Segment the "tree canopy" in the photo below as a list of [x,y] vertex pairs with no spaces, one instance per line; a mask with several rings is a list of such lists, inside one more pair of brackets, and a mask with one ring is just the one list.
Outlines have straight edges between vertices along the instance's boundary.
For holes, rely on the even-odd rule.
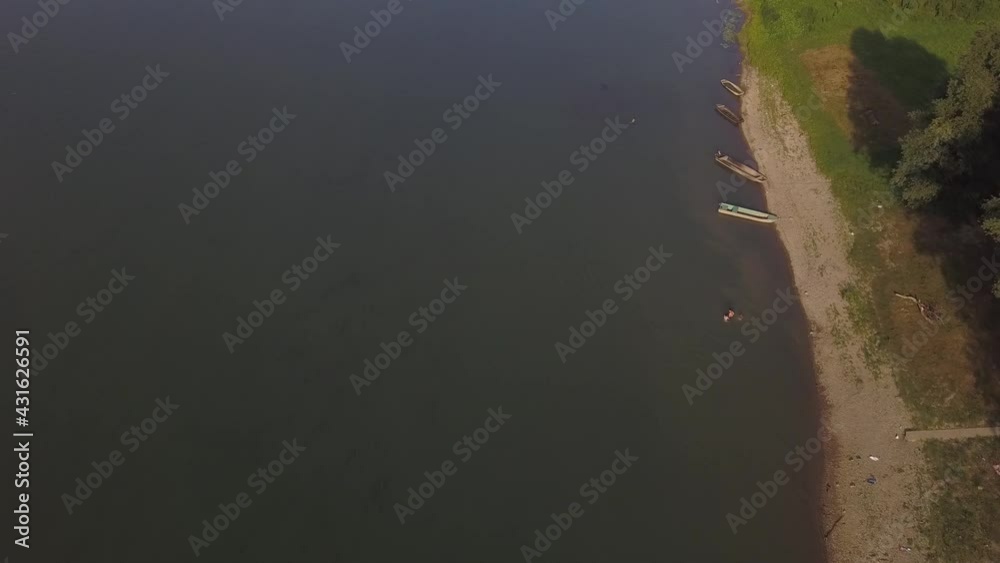
[[[955,73],[948,85],[946,97],[935,101],[929,114],[916,116],[918,125],[902,139],[902,156],[895,169],[892,184],[907,205],[916,208],[936,205],[959,209],[970,207],[981,214],[982,227],[991,236],[1000,242],[1000,28],[994,27],[978,32],[968,51],[960,60]],[[994,290],[1000,297],[1000,283]]]

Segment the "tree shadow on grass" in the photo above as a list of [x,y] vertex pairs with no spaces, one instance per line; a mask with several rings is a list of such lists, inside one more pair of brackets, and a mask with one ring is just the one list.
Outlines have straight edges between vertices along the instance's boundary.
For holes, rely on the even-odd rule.
[[[925,300],[950,318],[945,323],[963,323],[969,336],[955,343],[939,334],[930,338],[927,347],[938,346],[923,365],[906,376],[924,378],[917,386],[925,389],[944,388],[969,395],[970,418],[983,414],[992,424],[1000,424],[1000,301],[991,294],[1000,272],[994,271],[1000,248],[979,226],[980,205],[986,194],[1000,193],[1000,103],[987,116],[981,139],[959,148],[970,173],[951,184],[950,191],[930,204],[908,214],[913,226],[912,251],[933,260],[905,260],[892,269],[891,280]],[[930,111],[935,100],[945,96],[949,75],[945,62],[915,42],[901,37],[886,38],[881,32],[859,28],[852,33],[850,71],[848,86],[848,115],[852,128],[851,140],[856,151],[867,153],[873,170],[888,176],[896,165],[901,153],[900,140],[914,124],[910,114]],[[919,264],[937,264],[949,291],[943,296],[935,282],[925,282]],[[948,411],[946,405],[937,405],[941,413]],[[983,409],[974,408],[980,397]]]
[[1000,245],[981,229],[979,223],[981,202],[987,195],[1000,193],[1000,109],[1000,97],[984,117],[982,135],[974,142],[961,148],[969,171],[935,201],[918,212],[919,225],[914,235],[915,248],[920,252],[934,256],[939,262],[956,306],[948,306],[949,310],[956,309],[959,302],[964,304],[955,315],[957,320],[966,324],[973,337],[966,351],[968,363],[973,369],[977,388],[981,392],[990,422],[1000,426],[1000,300],[992,294],[993,287],[1000,278]]
[[[948,288],[946,303],[934,303],[940,311],[947,314],[946,323],[961,322],[969,328],[969,337],[964,350],[938,349],[937,358],[946,368],[950,363],[955,370],[971,368],[976,387],[983,400],[983,411],[989,423],[1000,424],[1000,300],[993,296],[991,290],[997,279],[996,267],[1000,262],[1000,247],[980,230],[971,216],[968,221],[958,221],[944,215],[921,213],[914,236],[914,245],[920,253],[933,255],[939,263]],[[957,352],[965,357],[953,357]]]
[[909,129],[912,123],[908,113],[930,110],[932,102],[944,93],[948,77],[948,71],[945,62],[912,40],[898,37],[888,39],[881,32],[858,28],[852,33],[850,47],[852,54],[848,92],[848,112],[852,127],[852,142],[855,150],[867,152],[874,168],[886,174],[892,170],[900,156],[900,139]]

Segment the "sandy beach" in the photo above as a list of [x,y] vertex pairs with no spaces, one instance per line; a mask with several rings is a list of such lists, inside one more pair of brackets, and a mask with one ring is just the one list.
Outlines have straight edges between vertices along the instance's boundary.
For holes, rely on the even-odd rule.
[[[922,456],[917,446],[902,439],[903,430],[910,426],[910,418],[890,373],[875,374],[863,361],[861,340],[848,317],[848,305],[840,290],[856,278],[846,255],[852,234],[832,193],[829,180],[820,173],[811,154],[805,134],[775,85],[746,63],[741,81],[747,93],[742,99],[743,132],[761,171],[771,179],[765,186],[769,210],[779,216],[778,231],[789,256],[796,284],[809,321],[820,392],[825,401],[823,423],[834,431],[833,447],[827,449],[822,505],[825,540],[830,563],[887,562],[918,562],[927,560],[917,527],[926,499]],[[870,475],[876,478],[875,485],[866,482]]]

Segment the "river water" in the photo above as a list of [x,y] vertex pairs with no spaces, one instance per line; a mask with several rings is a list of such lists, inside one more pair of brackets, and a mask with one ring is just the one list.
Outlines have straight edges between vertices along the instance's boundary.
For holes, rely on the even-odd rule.
[[[12,561],[471,562],[823,562],[817,512],[822,453],[795,452],[818,434],[818,409],[806,321],[799,305],[785,306],[780,295],[794,284],[774,229],[717,215],[718,183],[729,178],[711,159],[716,148],[747,158],[740,132],[713,113],[713,103],[735,103],[717,82],[739,72],[739,50],[709,33],[681,73],[673,59],[728,6],[709,2],[588,0],[553,26],[546,14],[559,3],[431,2],[147,2],[70,2],[25,42],[3,52],[5,115],[2,241],[7,328],[32,330],[31,549],[7,548]],[[18,32],[37,5],[13,1],[0,8],[4,29]],[[738,204],[765,206],[760,188],[745,184],[726,196]],[[386,22],[368,25],[377,35],[344,52],[375,12]],[[720,322],[729,305],[746,314],[745,322]],[[759,504],[734,525],[743,497]],[[777,470],[791,480],[770,486]]]

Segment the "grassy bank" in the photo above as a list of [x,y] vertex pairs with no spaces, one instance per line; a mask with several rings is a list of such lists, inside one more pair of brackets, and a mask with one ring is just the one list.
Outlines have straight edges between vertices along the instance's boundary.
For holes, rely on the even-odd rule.
[[[976,225],[975,218],[912,212],[902,208],[889,186],[889,178],[900,152],[898,140],[911,126],[911,113],[925,111],[943,94],[950,75],[978,29],[1000,19],[1000,3],[957,0],[907,0],[924,8],[903,11],[900,0],[840,0],[821,4],[808,0],[745,0],[750,17],[740,36],[748,61],[778,84],[806,132],[818,166],[831,180],[840,208],[852,225],[851,258],[861,277],[842,291],[851,308],[849,330],[866,335],[865,358],[876,373],[893,377],[920,428],[979,425],[1000,420],[1000,376],[997,372],[1000,335],[1000,307],[988,288],[993,282],[969,280],[981,258],[993,256],[994,246]],[[989,507],[1000,506],[1000,486],[966,491],[971,479],[952,479],[927,518],[926,530],[939,560],[954,563],[993,560],[1000,556],[1000,523]],[[994,444],[975,442],[928,446],[926,451],[933,473],[927,482],[938,485],[951,475],[981,475],[987,455],[1000,455]],[[946,317],[941,322],[927,322],[914,302],[898,297],[896,293],[915,297]],[[968,540],[968,550],[953,553],[945,538],[971,529],[980,530]],[[976,503],[957,503],[953,500],[974,492],[981,495]],[[945,8],[957,6],[972,7],[960,13]]]
[[942,491],[937,496],[926,529],[929,542],[936,552],[949,555],[947,561],[959,562],[997,560],[983,558],[992,553],[989,546],[997,544],[996,524],[1000,519],[1000,477],[983,461],[1000,459],[1000,440],[981,438],[962,443],[931,441],[925,447],[925,454],[934,473],[943,477],[939,482]]

